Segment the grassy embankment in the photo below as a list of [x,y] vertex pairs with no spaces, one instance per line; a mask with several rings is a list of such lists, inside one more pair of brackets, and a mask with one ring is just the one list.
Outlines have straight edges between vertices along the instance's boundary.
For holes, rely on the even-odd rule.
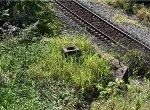
[[[3,34],[3,41],[0,47],[0,110],[22,110],[27,109],[31,110],[58,109],[63,109],[70,110],[74,109],[87,107],[91,102],[91,109],[115,109],[122,109],[126,110],[130,108],[134,110],[139,109],[147,110],[150,108],[149,103],[150,103],[149,84],[149,80],[147,79],[141,80],[140,82],[134,83],[134,81],[131,77],[131,84],[124,84],[122,80],[117,83],[111,82],[110,72],[112,68],[107,61],[97,55],[95,51],[93,50],[91,41],[84,35],[58,35],[57,30],[60,25],[57,19],[52,19],[56,17],[51,16],[50,25],[54,27],[49,28],[53,34],[44,35],[39,32],[42,23],[46,29],[45,25],[49,22],[42,22],[38,30],[26,30],[20,35],[14,38],[10,37],[8,33]],[[71,45],[77,45],[81,50],[82,54],[77,60],[75,56],[64,58],[61,52],[61,48],[65,46],[69,46]],[[134,78],[144,68],[135,68],[134,64],[139,64],[133,62],[133,66],[131,70],[133,74]],[[50,17],[48,16],[45,17],[41,19],[46,19]],[[141,64],[140,67],[144,67]],[[119,101],[123,99],[123,102]]]
[[[49,41],[42,40],[35,43],[30,43],[20,44],[16,41],[12,41],[6,42],[0,47],[1,53],[1,58],[0,56],[1,64],[1,84],[1,90],[0,94],[1,98],[0,100],[1,104],[1,108],[10,109],[25,109],[23,108],[31,109],[35,109],[54,108],[58,106],[62,106],[70,104],[70,106],[74,107],[73,103],[77,104],[74,94],[80,94],[89,89],[89,93],[91,89],[92,91],[92,87],[97,84],[101,81],[108,83],[109,79],[109,74],[110,68],[108,62],[101,58],[95,53],[91,47],[91,42],[86,38],[82,34],[82,38],[81,36],[74,35],[70,38],[65,36],[62,36],[54,38],[49,39]],[[65,59],[61,52],[61,48],[65,46],[69,46],[71,45],[76,45],[80,48],[82,52],[82,56],[78,59],[79,61],[77,63],[75,57]]]
[[[40,41],[33,43],[29,43],[21,44],[16,41],[8,41],[3,44],[0,49],[1,51],[0,63],[1,67],[0,69],[1,73],[0,76],[1,78],[0,87],[1,85],[0,94],[1,97],[0,102],[1,109],[43,109],[47,108],[52,109],[57,109],[61,108],[66,109],[72,109],[83,106],[92,102],[94,97],[97,97],[97,101],[92,103],[92,109],[109,109],[113,108],[118,110],[129,109],[132,107],[133,110],[139,108],[149,110],[149,96],[150,98],[149,89],[149,80],[145,79],[144,81],[136,82],[131,78],[131,84],[125,84],[121,81],[117,83],[110,82],[110,72],[111,68],[108,62],[102,58],[99,57],[93,50],[91,46],[91,42],[88,38],[83,35],[74,35],[70,36],[62,35],[54,38],[44,38]],[[72,57],[65,59],[61,52],[61,48],[65,46],[69,46],[71,45],[76,45],[82,50],[82,54],[77,63],[76,57]],[[133,71],[136,72],[136,69]]]

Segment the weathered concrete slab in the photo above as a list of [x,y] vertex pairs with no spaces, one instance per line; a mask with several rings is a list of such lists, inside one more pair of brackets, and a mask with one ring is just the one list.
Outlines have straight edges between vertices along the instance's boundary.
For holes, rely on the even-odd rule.
[[116,82],[122,79],[123,80],[126,82],[128,82],[128,77],[129,73],[128,70],[128,66],[127,66],[122,63],[117,59],[112,56],[99,48],[95,43],[93,46],[94,48],[100,56],[104,57],[105,59],[109,61],[112,66],[114,66],[115,69],[113,73],[112,74],[113,80]]

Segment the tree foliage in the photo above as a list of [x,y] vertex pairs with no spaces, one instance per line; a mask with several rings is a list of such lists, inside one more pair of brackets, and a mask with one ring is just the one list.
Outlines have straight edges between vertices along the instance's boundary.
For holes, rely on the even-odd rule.
[[0,27],[4,25],[7,22],[12,25],[15,26],[20,27],[18,28],[24,29],[28,27],[30,27],[30,25],[36,24],[36,31],[41,34],[45,34],[46,33],[52,35],[56,34],[54,33],[60,25],[60,22],[58,22],[58,19],[54,14],[52,10],[52,6],[49,3],[49,2],[37,0],[31,1],[11,1],[7,0],[9,1],[1,1],[0,4]]

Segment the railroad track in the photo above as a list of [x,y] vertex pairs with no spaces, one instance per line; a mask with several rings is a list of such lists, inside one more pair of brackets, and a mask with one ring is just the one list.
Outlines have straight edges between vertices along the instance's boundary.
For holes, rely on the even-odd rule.
[[143,55],[143,59],[144,57],[146,63],[150,65],[150,47],[138,40],[133,37],[110,23],[104,19],[93,12],[83,5],[78,2],[79,1],[71,0],[54,0],[54,1],[61,10],[62,11],[73,19],[77,22],[82,26],[86,28],[86,30],[96,37],[97,38],[107,44],[112,46],[115,45],[119,46],[120,47],[120,51],[123,51],[123,53],[132,50],[137,50]]

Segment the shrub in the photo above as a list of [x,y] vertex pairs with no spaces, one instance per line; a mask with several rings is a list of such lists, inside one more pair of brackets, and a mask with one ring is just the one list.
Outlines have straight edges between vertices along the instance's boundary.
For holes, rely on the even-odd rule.
[[123,9],[124,9],[124,11],[129,13],[133,13],[132,3],[134,3],[132,1],[128,0],[108,0],[108,2],[107,0],[108,4],[113,6],[114,7],[119,7]]
[[113,6],[114,7],[120,7],[121,8],[126,12],[130,14],[131,13],[137,15],[137,17],[141,20],[145,22],[145,24],[149,23],[150,19],[150,11],[149,7],[147,7],[143,4],[136,4],[135,1],[129,0],[108,0],[107,2],[108,4]]
[[123,62],[129,66],[129,73],[131,77],[138,77],[142,78],[145,77],[150,78],[148,77],[149,75],[149,68],[147,64],[144,59],[143,55],[141,54],[136,50],[132,50],[128,52],[123,56],[119,55],[121,54],[116,54],[117,57]]
[[136,15],[142,20],[146,22],[150,22],[150,9],[148,9],[144,7],[140,8],[142,9],[138,9]]
[[[108,93],[112,92],[112,93],[109,98],[106,99],[106,98],[99,97],[99,99],[92,103],[91,106],[91,110],[149,110],[150,107],[149,102],[150,104],[149,96],[150,98],[149,89],[149,82],[148,80],[140,81],[139,82],[134,80],[130,80],[130,85],[126,84],[127,90],[123,91],[118,89],[118,87],[114,87],[118,85],[119,84],[111,84],[111,86],[104,91],[102,92],[104,93]],[[119,92],[123,94],[117,94],[115,93],[119,91]],[[108,96],[106,95],[105,95],[106,97]],[[123,85],[125,85],[124,83]]]
[[144,61],[144,60],[141,54],[140,54],[136,51],[130,51],[126,56],[127,60],[128,58],[129,67],[129,71],[132,77],[133,76],[138,76],[143,77],[147,74],[149,69],[148,68],[146,65],[147,65]]
[[[8,26],[12,25],[17,27],[23,29],[34,27],[34,32],[36,32],[43,35],[44,34],[46,33],[50,35],[50,36],[54,36],[57,33],[59,29],[62,25],[57,17],[55,16],[53,10],[52,12],[52,7],[50,3],[45,1],[38,1],[40,0],[34,1],[28,1],[24,0],[26,1],[1,1],[0,4],[2,6],[1,8],[3,11],[0,15],[1,16],[0,19],[3,20],[3,24],[7,22],[10,25]],[[7,14],[4,14],[5,13]]]

